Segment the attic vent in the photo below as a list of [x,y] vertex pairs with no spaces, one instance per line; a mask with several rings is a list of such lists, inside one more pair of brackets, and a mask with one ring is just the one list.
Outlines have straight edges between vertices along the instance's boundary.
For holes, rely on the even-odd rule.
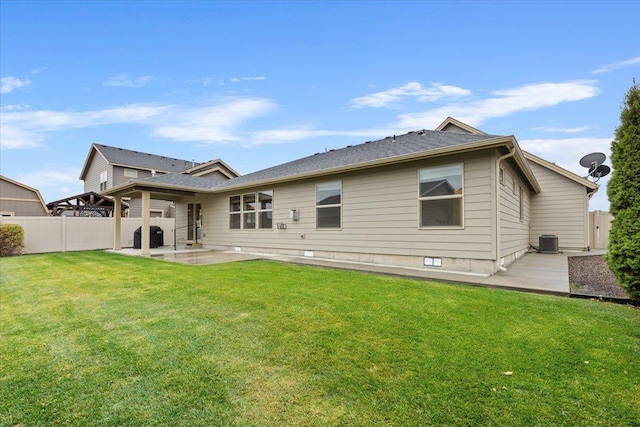
[[351,145],[347,145],[346,149],[347,148],[351,148],[353,146]]
[[368,144],[372,141],[366,141],[365,144]]

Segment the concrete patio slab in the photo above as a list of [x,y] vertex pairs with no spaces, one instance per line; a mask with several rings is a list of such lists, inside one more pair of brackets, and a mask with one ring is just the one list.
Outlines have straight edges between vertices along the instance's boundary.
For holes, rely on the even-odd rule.
[[[264,259],[329,268],[333,268],[399,276],[427,280],[434,280],[510,289],[532,292],[538,292],[563,295],[570,295],[567,256],[582,256],[585,252],[574,252],[551,254],[528,253],[512,264],[506,270],[493,275],[447,271],[433,269],[404,267],[297,256],[290,256],[273,254],[221,251],[206,249],[183,249],[174,251],[173,247],[151,248],[151,258],[193,265],[203,265]],[[129,248],[114,252],[128,255],[141,255],[141,250]],[[596,254],[593,251],[585,254]]]

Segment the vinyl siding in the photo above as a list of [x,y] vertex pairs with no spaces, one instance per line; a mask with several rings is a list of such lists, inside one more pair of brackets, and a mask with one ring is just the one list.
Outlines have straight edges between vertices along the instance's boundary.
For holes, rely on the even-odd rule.
[[[150,206],[151,211],[162,211],[163,213],[162,217],[165,218],[174,216],[174,208],[171,208],[173,202],[164,200],[152,199]],[[129,204],[129,218],[140,218],[142,215],[142,198],[133,198],[126,202]]]
[[539,243],[539,236],[549,234],[558,236],[558,244],[561,249],[586,249],[588,245],[588,200],[585,187],[534,162],[528,162],[542,188],[541,193],[533,195],[531,202],[531,225],[530,240],[531,244],[537,247]]
[[84,192],[100,192],[100,173],[105,170],[108,170],[108,188],[112,187],[111,183],[113,174],[111,168],[105,159],[97,152],[93,154],[90,164],[87,169],[84,182]]
[[[128,177],[124,175],[125,169],[124,167],[118,166],[112,166],[112,178],[110,181],[110,187],[118,186],[127,182],[132,179],[144,179],[152,176],[151,171],[147,170],[132,168],[125,168],[127,169],[132,169],[137,171],[137,178]],[[163,217],[167,217],[167,215],[173,215],[173,209],[169,207],[173,204],[171,201],[151,199],[151,211],[163,211]],[[140,218],[142,210],[142,200],[139,198],[133,198],[127,202],[129,205],[129,218]]]
[[4,180],[0,180],[0,212],[13,214],[15,216],[45,216],[49,214],[44,208],[36,192]]
[[[329,176],[325,179],[309,180],[212,196],[203,201],[205,245],[278,249],[301,251],[305,250],[375,254],[464,258],[487,260],[492,259],[493,223],[491,219],[492,167],[491,151],[480,154],[451,156],[361,172]],[[420,168],[464,162],[464,228],[419,229],[418,172]],[[229,196],[264,190],[274,190],[274,230],[229,230]],[[342,230],[316,230],[315,184],[335,180],[342,180]],[[289,217],[291,209],[300,210],[300,221],[292,221]],[[277,222],[286,223],[287,230],[276,229]],[[179,209],[186,209],[182,203]]]
[[[504,185],[499,184],[500,194],[500,257],[505,257],[512,254],[526,250],[529,246],[529,225],[531,220],[530,209],[530,191],[528,185],[525,184],[509,162],[503,161],[501,164],[504,171]],[[521,187],[523,191],[523,220],[520,220],[520,207],[519,190]],[[514,177],[516,189],[514,193]]]

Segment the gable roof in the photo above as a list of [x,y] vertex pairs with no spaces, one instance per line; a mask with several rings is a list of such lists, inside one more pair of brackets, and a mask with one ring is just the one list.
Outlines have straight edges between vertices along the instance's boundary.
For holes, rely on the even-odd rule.
[[324,173],[346,169],[357,169],[373,163],[383,162],[388,164],[391,159],[397,161],[405,157],[411,157],[427,152],[441,150],[449,151],[453,148],[484,141],[489,138],[485,135],[480,136],[476,135],[422,130],[368,142],[316,154],[242,176],[222,183],[221,187],[229,187],[284,178],[301,177],[320,172]]
[[[38,189],[36,189],[19,182],[11,179],[0,174],[0,180],[2,180],[13,185],[20,187],[29,191],[33,192],[37,199],[33,200],[39,202],[42,206],[45,213],[48,214],[48,210],[46,205]],[[9,200],[9,198],[3,197],[0,194],[0,199]]]
[[96,154],[101,155],[109,164],[114,165],[139,169],[154,170],[165,173],[175,173],[184,171],[195,166],[200,165],[200,163],[147,153],[94,143],[89,151],[80,175],[81,181],[85,178],[89,165]]
[[524,156],[527,160],[537,164],[550,170],[573,181],[586,187],[588,192],[590,196],[596,193],[599,189],[599,185],[570,171],[545,160],[528,152],[523,151]]
[[[540,188],[513,136],[500,136],[481,134],[421,130],[373,141],[368,141],[364,143],[313,155],[235,178],[226,181],[211,183],[208,192],[212,193],[256,185],[262,185],[290,181],[348,171],[357,170],[410,161],[418,159],[498,147],[514,148],[516,153],[516,162],[523,172],[533,190],[539,192]],[[195,181],[184,182],[180,177],[157,176],[141,180],[137,180],[132,183],[126,183],[108,190],[106,194],[115,194],[142,185],[151,188],[157,183],[163,186],[172,185],[177,189],[183,186],[190,189],[204,189]]]
[[228,178],[233,178],[241,175],[227,164],[227,163],[220,159],[215,159],[204,163],[198,164],[188,169],[182,171],[182,173],[191,175],[196,176],[202,176],[208,174],[212,172],[217,171],[224,175]]
[[451,117],[448,117],[434,130],[439,131],[445,131],[467,133],[479,135],[487,135],[486,133],[456,119]]

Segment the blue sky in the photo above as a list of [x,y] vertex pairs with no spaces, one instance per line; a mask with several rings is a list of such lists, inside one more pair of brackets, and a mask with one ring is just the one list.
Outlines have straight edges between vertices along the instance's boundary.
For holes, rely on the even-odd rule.
[[[0,51],[1,97],[0,174],[39,189],[46,203],[84,191],[78,177],[92,142],[201,162],[221,158],[242,174],[319,152],[418,129],[433,129],[449,115],[491,134],[515,135],[522,148],[584,176],[579,160],[586,153],[599,151],[609,155],[610,142],[619,123],[620,106],[633,78],[640,79],[640,2],[193,2],[1,1],[0,6]],[[603,187],[591,201],[591,209],[608,210],[604,178]]]

